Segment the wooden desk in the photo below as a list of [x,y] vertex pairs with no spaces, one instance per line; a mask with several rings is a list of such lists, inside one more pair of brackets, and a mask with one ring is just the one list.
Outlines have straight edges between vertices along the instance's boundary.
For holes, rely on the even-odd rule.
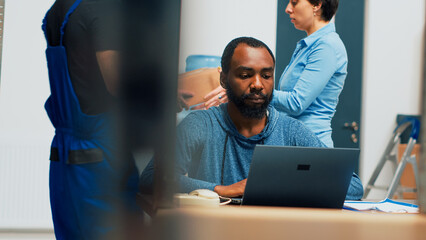
[[316,240],[320,239],[353,240],[379,240],[383,239],[388,240],[395,239],[399,240],[426,239],[426,215],[414,214],[394,214],[355,212],[344,210],[333,210],[292,208],[235,206],[235,207],[228,206],[216,208],[186,208],[163,210],[158,211],[152,222],[155,232],[155,239],[216,240],[232,239],[237,240],[296,239],[303,239]]

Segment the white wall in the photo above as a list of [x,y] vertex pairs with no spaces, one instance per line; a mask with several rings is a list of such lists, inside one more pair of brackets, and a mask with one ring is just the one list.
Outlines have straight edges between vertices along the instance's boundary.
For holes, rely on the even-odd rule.
[[181,31],[180,41],[179,68],[180,73],[184,72],[186,57],[192,54],[221,55],[227,43],[231,40],[237,37],[244,36],[254,37],[264,42],[275,52],[276,36],[277,0],[197,0],[182,0]]
[[49,95],[48,77],[44,52],[46,45],[41,29],[41,22],[46,11],[54,0],[6,0],[4,28],[3,55],[0,89],[0,228],[52,228],[50,213],[48,186],[49,146],[54,132],[43,108],[44,102]]
[[[389,140],[396,125],[396,114],[420,114],[420,110],[422,67],[425,19],[425,0],[411,0],[403,3],[398,0],[366,0],[366,17],[364,63],[361,144],[362,153],[360,174],[364,184],[368,181]],[[391,176],[391,168],[386,169],[380,182],[389,183]]]

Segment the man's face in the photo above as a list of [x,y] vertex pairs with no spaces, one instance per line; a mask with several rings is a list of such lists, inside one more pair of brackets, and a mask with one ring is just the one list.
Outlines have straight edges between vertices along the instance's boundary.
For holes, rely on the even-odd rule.
[[266,110],[272,98],[272,94],[274,83],[274,63],[272,57],[266,48],[261,47],[257,48],[251,47],[241,42],[235,49],[231,62],[229,73],[221,73],[221,78],[222,86],[225,86],[229,100],[237,106],[242,115],[248,118],[255,118],[260,119],[264,117],[266,113]]

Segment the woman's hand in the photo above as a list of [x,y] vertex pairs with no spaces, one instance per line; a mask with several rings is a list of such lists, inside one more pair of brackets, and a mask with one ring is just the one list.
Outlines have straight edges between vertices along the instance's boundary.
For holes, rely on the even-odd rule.
[[192,108],[195,110],[204,109],[208,109],[211,107],[215,106],[219,106],[220,104],[228,102],[228,98],[226,94],[226,88],[225,90],[222,86],[218,86],[217,88],[213,90],[205,96],[204,97],[205,101],[204,104],[200,104],[199,106]]

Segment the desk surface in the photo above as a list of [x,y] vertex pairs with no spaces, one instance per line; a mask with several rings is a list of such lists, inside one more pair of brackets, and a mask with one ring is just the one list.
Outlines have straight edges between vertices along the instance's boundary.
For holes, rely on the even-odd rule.
[[246,240],[257,239],[312,239],[361,240],[397,239],[399,240],[426,239],[426,215],[414,214],[395,214],[356,212],[344,210],[316,209],[298,208],[272,207],[227,206],[215,208],[183,208],[163,210],[158,211],[157,215],[153,220],[154,226],[161,230],[157,239],[195,239],[207,240],[212,239],[216,240],[231,239],[235,240],[242,239]]

